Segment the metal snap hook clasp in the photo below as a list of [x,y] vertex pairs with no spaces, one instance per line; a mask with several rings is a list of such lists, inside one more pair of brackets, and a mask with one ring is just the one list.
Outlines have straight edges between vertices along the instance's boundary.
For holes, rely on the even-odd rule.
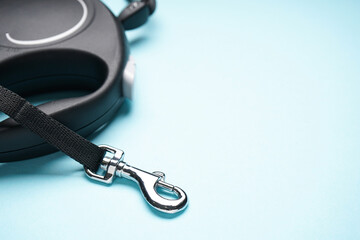
[[[145,199],[151,206],[160,211],[167,213],[176,213],[186,208],[188,202],[186,193],[180,188],[165,182],[165,174],[161,172],[156,172],[150,173],[128,165],[123,161],[124,153],[123,151],[108,146],[102,145],[100,147],[113,154],[112,157],[105,156],[101,164],[101,168],[105,171],[105,175],[97,175],[85,167],[85,171],[88,177],[101,182],[111,184],[115,176],[123,177],[134,181],[138,184]],[[158,192],[160,189],[176,195],[178,199],[168,199],[161,196]]]
[[[165,182],[164,180],[165,174],[158,172],[150,173],[128,165],[125,163],[121,163],[118,165],[122,165],[119,173],[121,176],[134,181],[138,183],[144,197],[149,204],[156,209],[168,213],[175,213],[182,210],[186,207],[187,203],[187,196],[185,192],[180,188]],[[161,196],[158,192],[161,188],[168,192],[176,195],[178,199],[168,199]]]

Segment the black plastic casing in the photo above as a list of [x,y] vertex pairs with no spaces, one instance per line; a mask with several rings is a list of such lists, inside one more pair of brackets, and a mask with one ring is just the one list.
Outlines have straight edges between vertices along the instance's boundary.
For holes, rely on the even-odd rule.
[[[39,108],[81,135],[85,137],[109,121],[124,100],[122,92],[122,79],[124,68],[129,56],[128,46],[123,27],[112,13],[99,0],[1,0],[0,5],[0,84],[12,90],[25,97],[40,93],[47,93],[60,90],[86,90],[91,93],[85,96],[62,99],[42,104]],[[27,159],[47,154],[57,150],[46,143],[39,137],[10,119],[0,122],[0,162],[7,162]],[[9,40],[9,36],[25,43],[21,44]],[[78,26],[77,30],[67,35],[66,33]],[[39,40],[45,40],[39,44],[32,44]],[[81,19],[85,19],[80,25]]]

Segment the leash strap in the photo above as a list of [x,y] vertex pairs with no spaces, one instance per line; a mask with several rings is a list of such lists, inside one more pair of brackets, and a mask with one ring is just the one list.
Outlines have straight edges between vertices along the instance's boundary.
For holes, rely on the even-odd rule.
[[[127,178],[137,182],[146,200],[151,206],[160,211],[167,213],[175,213],[185,209],[188,202],[186,193],[181,188],[165,182],[165,174],[158,171],[150,173],[131,166],[127,164],[123,161],[124,155],[123,151],[107,146],[97,146],[87,140],[68,128],[33,105],[17,94],[5,88],[0,85],[0,110],[12,118],[21,125],[27,128],[44,139],[44,140],[80,163],[84,165],[86,173],[91,179],[105,183],[111,184],[116,176],[122,177],[127,176]],[[166,191],[175,195],[176,199],[166,199],[157,192],[158,187]],[[105,175],[96,175],[99,165],[105,171]],[[106,152],[112,153],[112,157],[104,157]]]
[[97,146],[62,124],[33,105],[17,94],[5,88],[0,85],[0,110],[13,119],[22,126],[27,128],[42,138],[48,143],[91,170],[96,172],[105,154],[105,150]]

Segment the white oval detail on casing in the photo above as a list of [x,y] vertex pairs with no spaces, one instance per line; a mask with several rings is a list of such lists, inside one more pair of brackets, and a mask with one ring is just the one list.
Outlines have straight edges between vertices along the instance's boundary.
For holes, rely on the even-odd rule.
[[35,40],[19,40],[15,39],[10,36],[10,32],[5,34],[7,39],[11,42],[20,45],[36,45],[47,44],[56,41],[60,40],[69,36],[81,28],[85,22],[88,16],[88,9],[84,1],[82,0],[76,0],[79,2],[83,9],[83,14],[80,20],[75,26],[68,30],[64,32],[54,36],[46,38]]

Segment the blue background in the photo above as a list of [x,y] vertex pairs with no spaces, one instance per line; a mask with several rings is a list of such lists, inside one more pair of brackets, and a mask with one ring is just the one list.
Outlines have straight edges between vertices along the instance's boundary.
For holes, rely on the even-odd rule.
[[[359,108],[360,72],[360,1],[230,1],[183,1],[158,1],[158,10],[145,27],[127,33],[137,65],[137,74],[133,102],[125,104],[110,125],[91,139],[98,144],[107,144],[124,149],[127,163],[149,171],[162,170],[167,174],[167,181],[183,188],[188,194],[190,203],[185,213],[172,216],[157,213],[145,203],[136,185],[126,180],[118,180],[110,187],[93,183],[86,178],[80,165],[61,153],[54,154],[29,161],[0,165],[0,239],[275,239],[340,239],[360,239],[360,112]],[[107,0],[106,3],[117,15],[125,5],[125,1]]]

